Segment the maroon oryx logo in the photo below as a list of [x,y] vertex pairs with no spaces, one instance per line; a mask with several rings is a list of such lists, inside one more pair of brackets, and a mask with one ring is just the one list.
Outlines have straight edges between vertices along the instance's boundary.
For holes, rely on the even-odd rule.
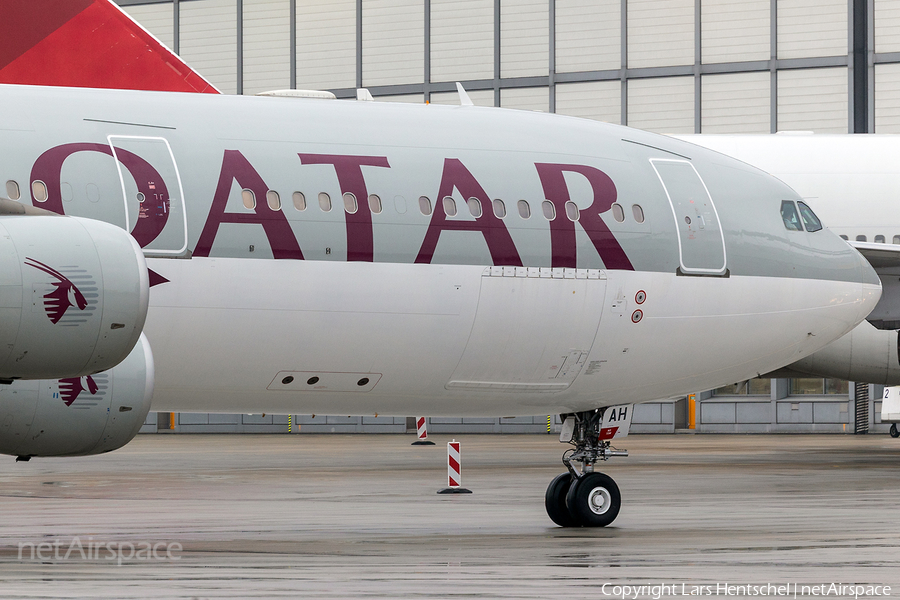
[[83,311],[87,306],[87,301],[81,291],[63,274],[49,266],[34,259],[26,257],[25,264],[47,273],[57,280],[51,283],[55,288],[44,296],[44,306],[48,316],[53,324],[57,324],[70,306],[76,306]]
[[91,396],[98,392],[99,387],[91,375],[81,378],[68,378],[59,380],[59,385],[60,395],[62,399],[67,406],[71,406],[83,391],[87,390]]

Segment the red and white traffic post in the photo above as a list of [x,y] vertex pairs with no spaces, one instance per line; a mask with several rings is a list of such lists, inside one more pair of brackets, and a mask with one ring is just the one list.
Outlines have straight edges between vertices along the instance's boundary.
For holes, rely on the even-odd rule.
[[461,460],[460,443],[455,440],[448,442],[448,487],[438,491],[438,494],[472,493],[471,490],[461,487]]
[[416,417],[417,435],[417,440],[410,445],[434,445],[434,442],[427,440],[427,421],[426,417]]

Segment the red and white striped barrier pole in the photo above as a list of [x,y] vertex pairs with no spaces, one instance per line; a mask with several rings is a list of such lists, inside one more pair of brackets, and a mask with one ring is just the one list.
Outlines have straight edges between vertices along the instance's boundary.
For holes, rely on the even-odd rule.
[[472,493],[471,490],[461,487],[461,460],[460,443],[455,440],[448,442],[448,487],[438,491],[439,494]]
[[434,442],[427,440],[427,425],[425,417],[417,417],[416,421],[417,429],[417,440],[410,445],[434,445]]

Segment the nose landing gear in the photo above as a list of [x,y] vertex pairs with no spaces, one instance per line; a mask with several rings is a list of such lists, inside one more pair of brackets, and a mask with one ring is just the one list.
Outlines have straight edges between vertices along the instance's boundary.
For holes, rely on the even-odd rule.
[[[556,477],[548,486],[545,496],[545,507],[551,520],[562,527],[602,527],[611,524],[618,515],[621,504],[621,494],[614,480],[607,475],[593,470],[594,464],[600,460],[606,461],[613,456],[628,456],[627,451],[613,449],[608,439],[614,436],[617,428],[604,428],[604,410],[619,410],[619,406],[577,413],[565,416],[560,440],[576,446],[564,454],[563,461],[568,471]],[[572,463],[579,463],[579,470]],[[630,425],[630,414],[627,422]]]

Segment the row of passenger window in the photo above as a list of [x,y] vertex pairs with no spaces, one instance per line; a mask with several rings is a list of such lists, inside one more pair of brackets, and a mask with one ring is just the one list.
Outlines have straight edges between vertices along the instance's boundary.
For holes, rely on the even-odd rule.
[[[876,243],[886,243],[886,237],[883,235],[877,235],[872,239]],[[854,241],[863,242],[867,242],[867,235],[857,235]],[[892,244],[900,244],[900,235],[894,235],[892,239]],[[847,235],[840,235],[841,239],[847,240],[849,239]]]
[[[456,199],[447,195],[441,201],[441,206],[446,216],[453,217],[460,214]],[[481,200],[473,197],[465,201],[466,207],[470,215],[475,218],[481,217],[484,211]],[[342,197],[345,212],[355,214],[359,207],[359,201],[353,193],[345,192]],[[257,201],[255,193],[249,189],[243,189],[241,193],[243,206],[249,210],[255,210]],[[496,217],[502,219],[508,215],[505,201],[495,198],[491,203],[491,209]],[[279,193],[270,189],[266,194],[267,205],[272,210],[281,210],[282,205]],[[367,199],[369,210],[375,214],[380,214],[383,210],[382,200],[378,195],[370,194]],[[421,215],[430,216],[434,209],[431,199],[426,196],[419,196],[418,203]],[[557,217],[555,204],[546,200],[541,203],[542,214],[548,220],[552,221]],[[303,211],[307,209],[307,200],[302,192],[297,191],[292,194],[292,202],[296,210]],[[574,202],[568,201],[565,205],[566,217],[571,221],[579,221],[580,211]],[[329,213],[333,207],[330,195],[321,191],[318,195],[318,203],[321,210]],[[516,205],[519,216],[524,219],[530,218],[532,213],[530,203],[525,200],[519,200]],[[614,219],[618,222],[625,222],[625,208],[616,202],[611,208]],[[636,204],[631,207],[634,220],[638,223],[643,223],[645,219],[642,207]]]
[[[345,212],[355,214],[359,208],[359,201],[353,193],[347,192],[341,195]],[[455,218],[459,211],[456,200],[452,197],[446,195],[441,201],[441,206],[446,216]],[[280,194],[274,190],[267,190],[265,199],[268,208],[274,211],[279,211],[283,208]],[[241,191],[242,205],[249,210],[254,210],[258,206],[255,191],[246,188]],[[483,215],[482,201],[473,197],[465,201],[469,214],[477,219]],[[37,201],[44,202],[48,199],[48,193],[45,183],[36,180],[32,184],[32,190]],[[546,200],[541,203],[541,212],[546,220],[551,221],[557,219],[556,206],[550,201]],[[491,203],[491,209],[496,217],[502,219],[508,215],[505,201],[495,198]],[[298,190],[292,193],[292,204],[297,211],[304,211],[308,207],[305,195]],[[367,199],[369,210],[374,214],[380,214],[383,210],[382,200],[378,195],[370,194]],[[571,221],[578,221],[580,217],[580,210],[574,202],[568,200],[565,205],[565,215]],[[429,196],[420,196],[418,202],[421,215],[430,216],[434,210]],[[330,212],[333,207],[330,195],[325,192],[320,192],[317,199],[320,209],[325,212]],[[531,206],[527,200],[518,200],[517,205],[517,212],[522,219],[529,219],[532,214]],[[6,185],[7,196],[14,201],[21,197],[18,183],[10,179]],[[626,217],[625,209],[620,203],[615,203],[610,207],[615,222],[624,222]],[[635,223],[642,223],[646,220],[641,205],[633,204],[630,209]],[[138,194],[139,201],[144,202],[143,194]]]

